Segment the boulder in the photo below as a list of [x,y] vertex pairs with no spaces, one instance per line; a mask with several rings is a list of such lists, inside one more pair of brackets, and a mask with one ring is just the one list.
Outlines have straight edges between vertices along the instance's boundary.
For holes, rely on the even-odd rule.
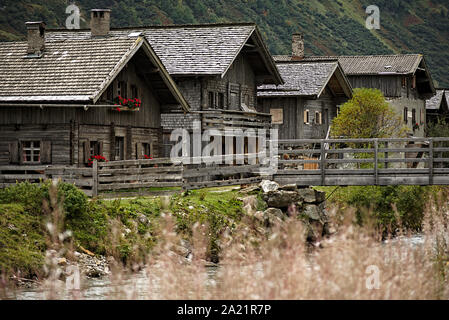
[[300,194],[298,192],[294,191],[271,191],[265,194],[264,195],[264,201],[266,201],[268,206],[271,207],[284,209],[282,208],[287,208],[293,203],[300,203],[302,202],[302,198]]
[[298,192],[301,196],[302,197],[304,202],[307,203],[320,203],[325,201],[325,193],[323,192],[318,191],[311,188],[302,188],[304,189],[299,189]]
[[284,214],[283,214],[282,210],[281,210],[277,208],[268,208],[268,209],[264,211],[264,218],[266,226],[270,226],[282,223],[283,221]]
[[279,184],[275,182],[268,180],[263,180],[260,184],[260,186],[262,189],[264,193],[275,191],[279,189]]
[[315,205],[306,205],[304,208],[303,213],[305,216],[311,220],[315,221],[319,221],[321,218],[319,207]]

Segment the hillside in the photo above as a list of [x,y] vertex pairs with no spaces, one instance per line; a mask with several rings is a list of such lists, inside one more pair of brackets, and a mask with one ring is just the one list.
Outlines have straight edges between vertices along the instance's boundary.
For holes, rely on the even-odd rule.
[[[381,30],[371,30],[365,29],[366,7],[374,2],[370,0],[311,0],[305,1],[293,0],[140,0],[108,1],[79,0],[75,2],[82,11],[82,27],[88,27],[88,10],[92,8],[112,8],[112,25],[116,27],[136,25],[252,21],[258,24],[273,54],[290,54],[290,39],[293,32],[301,31],[305,34],[306,54],[325,55],[356,54],[421,53],[425,54],[437,87],[449,87],[449,0],[414,0],[410,1],[392,0],[375,0],[376,5],[380,7]],[[32,20],[44,20],[49,27],[64,27],[67,15],[64,8],[73,1],[59,0],[3,0],[0,4],[0,41],[22,39],[25,32],[24,22]]]

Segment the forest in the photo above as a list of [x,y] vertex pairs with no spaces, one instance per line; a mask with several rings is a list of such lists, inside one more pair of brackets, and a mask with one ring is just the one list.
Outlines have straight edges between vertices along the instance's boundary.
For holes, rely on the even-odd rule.
[[[81,28],[88,28],[89,10],[93,8],[112,8],[112,27],[128,26],[236,22],[248,21],[257,23],[273,54],[289,54],[291,34],[299,31],[305,34],[306,55],[351,55],[370,54],[425,53],[436,87],[449,87],[449,77],[446,66],[449,65],[449,4],[447,0],[378,0],[374,3],[369,0],[282,0],[278,1],[262,0],[111,0],[79,0],[75,1],[61,0],[1,0],[0,5],[0,42],[24,39],[25,29],[24,21],[44,20],[49,28],[64,27],[67,16],[65,8],[73,2],[81,9]],[[365,21],[368,15],[365,11],[366,7],[373,4],[380,8],[380,30],[368,30],[365,26]]]

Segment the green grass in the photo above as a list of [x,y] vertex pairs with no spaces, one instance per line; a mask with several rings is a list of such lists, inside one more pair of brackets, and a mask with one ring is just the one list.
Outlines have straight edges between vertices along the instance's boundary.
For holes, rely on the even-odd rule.
[[42,267],[44,259],[43,255],[46,248],[45,241],[45,234],[43,230],[43,220],[41,216],[36,216],[27,212],[22,204],[0,204],[0,271],[8,273],[15,272],[20,269],[22,276],[30,276],[39,273]]

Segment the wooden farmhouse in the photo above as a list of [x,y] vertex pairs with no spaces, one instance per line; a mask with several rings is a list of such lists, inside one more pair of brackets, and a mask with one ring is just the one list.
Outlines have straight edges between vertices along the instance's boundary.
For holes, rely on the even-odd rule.
[[285,84],[281,85],[263,85],[258,87],[258,112],[271,113],[273,127],[279,129],[279,139],[322,139],[326,138],[332,119],[337,116],[338,106],[352,97],[352,89],[337,60],[329,61],[323,61],[314,62],[300,61],[276,63]]
[[277,62],[297,60],[319,61],[321,60],[338,59],[346,76],[351,84],[352,88],[375,88],[381,90],[387,100],[403,119],[413,136],[422,137],[425,135],[426,115],[425,101],[435,94],[432,78],[423,54],[374,55],[362,56],[312,56],[304,57],[304,44],[302,35],[293,35],[293,47],[296,52],[291,56],[278,56],[274,58]]
[[[175,82],[190,107],[188,114],[181,104],[172,104],[161,112],[161,123],[164,133],[165,156],[169,155],[172,144],[169,140],[172,130],[180,128],[191,129],[195,119],[201,126],[202,130],[235,128],[242,129],[252,128],[256,129],[261,128],[270,129],[270,114],[258,113],[256,109],[257,99],[257,86],[264,84],[278,85],[284,83],[256,25],[251,23],[233,24],[137,27],[127,28],[107,28],[106,39],[136,35],[142,35],[150,44]],[[68,39],[76,39],[85,40],[91,38],[91,30],[52,30],[46,34],[50,42]]]
[[[0,165],[35,165],[46,164],[76,166],[86,166],[92,156],[102,155],[109,160],[139,159],[151,155],[158,158],[162,151],[162,136],[161,113],[169,111],[171,105],[177,105],[187,113],[190,107],[145,37],[137,35],[127,36],[102,37],[102,25],[99,12],[92,11],[92,35],[83,39],[70,39],[46,41],[45,23],[39,22],[27,22],[28,40],[21,42],[4,42],[0,44]],[[139,99],[117,107],[119,96],[128,99]]]
[[449,89],[436,89],[436,95],[430,99],[426,101],[426,106],[427,122],[433,123],[437,123],[442,121],[446,121],[446,124],[449,119]]

